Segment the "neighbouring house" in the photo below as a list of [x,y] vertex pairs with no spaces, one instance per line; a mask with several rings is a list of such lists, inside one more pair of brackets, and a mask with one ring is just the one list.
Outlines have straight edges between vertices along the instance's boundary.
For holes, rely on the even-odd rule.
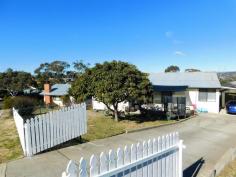
[[23,90],[24,95],[28,95],[39,94],[40,92],[40,90],[32,86],[29,86],[29,87]]
[[178,72],[174,73],[150,73],[149,78],[152,83],[154,87],[153,103],[160,106],[163,104],[163,97],[167,96],[172,97],[181,97],[186,99],[186,106],[190,108],[191,110],[194,109],[200,112],[219,113],[220,109],[220,105],[221,85],[218,78],[217,74],[212,72]]
[[52,104],[52,103],[56,104],[60,106],[64,106],[63,99],[63,97],[68,95],[69,88],[72,86],[69,84],[55,84],[51,86],[50,84],[44,84],[44,91],[39,94],[44,96],[44,100],[45,104]]

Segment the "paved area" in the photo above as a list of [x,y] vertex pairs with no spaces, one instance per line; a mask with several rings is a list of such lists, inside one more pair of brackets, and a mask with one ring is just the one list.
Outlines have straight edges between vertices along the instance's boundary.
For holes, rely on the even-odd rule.
[[230,147],[236,147],[236,116],[232,116],[211,114],[203,114],[195,118],[178,124],[156,128],[138,132],[119,135],[105,139],[73,146],[38,155],[31,158],[25,158],[9,162],[6,167],[6,177],[60,177],[63,170],[64,171],[69,160],[72,159],[78,162],[82,156],[88,158],[92,153],[97,154],[104,150],[107,151],[111,148],[115,148],[140,141],[159,136],[170,132],[177,131],[180,133],[180,138],[184,140],[184,144],[188,147],[184,151],[184,156],[183,160],[184,162],[185,176],[188,177],[195,169],[200,164],[201,168],[200,172],[201,176],[207,176],[207,173],[213,168],[215,164]]

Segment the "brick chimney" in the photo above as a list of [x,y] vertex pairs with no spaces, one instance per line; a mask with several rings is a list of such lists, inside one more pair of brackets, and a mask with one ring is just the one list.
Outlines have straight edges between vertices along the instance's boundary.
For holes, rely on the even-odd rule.
[[44,84],[44,91],[45,95],[44,96],[44,100],[45,104],[51,104],[52,103],[52,99],[50,95],[46,95],[50,93],[51,89],[51,85],[49,83],[45,83],[47,84]]

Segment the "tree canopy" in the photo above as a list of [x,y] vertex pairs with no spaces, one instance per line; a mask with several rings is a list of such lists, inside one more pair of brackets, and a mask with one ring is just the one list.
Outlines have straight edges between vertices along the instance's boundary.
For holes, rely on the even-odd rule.
[[10,95],[14,95],[17,91],[18,92],[22,91],[30,86],[35,86],[37,85],[34,77],[29,73],[22,71],[15,71],[9,68],[4,72],[0,73],[0,90],[6,90]]
[[37,68],[36,68],[34,72],[36,76],[36,78],[40,86],[42,87],[44,83],[50,82],[53,83],[64,83],[65,81],[66,73],[66,69],[69,68],[70,65],[66,62],[64,61],[59,61],[57,60],[50,63],[43,63]]
[[54,60],[56,61],[54,61],[50,63],[43,63],[37,68],[34,71],[36,79],[40,87],[42,88],[44,83],[49,83],[53,84],[58,83],[64,83],[73,81],[78,75],[86,71],[85,70],[87,67],[88,69],[89,64],[84,64],[82,60],[77,61],[72,63],[73,68],[71,68],[71,65],[64,61]]
[[111,62],[105,62],[102,64],[96,64],[95,67],[86,69],[84,73],[80,75],[77,79],[72,85],[70,90],[70,94],[79,102],[86,100],[88,98],[94,97],[98,101],[104,103],[110,111],[112,111],[115,118],[117,121],[119,116],[118,108],[118,104],[124,101],[133,101],[135,100],[137,104],[147,103],[150,99],[152,94],[152,86],[148,78],[148,75],[138,70],[135,66],[125,62],[117,61],[113,61]]
[[165,72],[180,72],[180,68],[179,67],[175,65],[170,65],[172,66],[168,66],[165,70]]

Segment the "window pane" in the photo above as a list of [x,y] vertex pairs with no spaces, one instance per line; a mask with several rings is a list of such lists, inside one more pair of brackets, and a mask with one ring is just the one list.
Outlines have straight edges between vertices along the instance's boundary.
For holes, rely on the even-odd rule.
[[216,92],[208,92],[208,99],[206,100],[211,101],[213,102],[216,101]]
[[208,101],[207,100],[207,92],[203,91],[199,91],[199,101],[204,102]]

